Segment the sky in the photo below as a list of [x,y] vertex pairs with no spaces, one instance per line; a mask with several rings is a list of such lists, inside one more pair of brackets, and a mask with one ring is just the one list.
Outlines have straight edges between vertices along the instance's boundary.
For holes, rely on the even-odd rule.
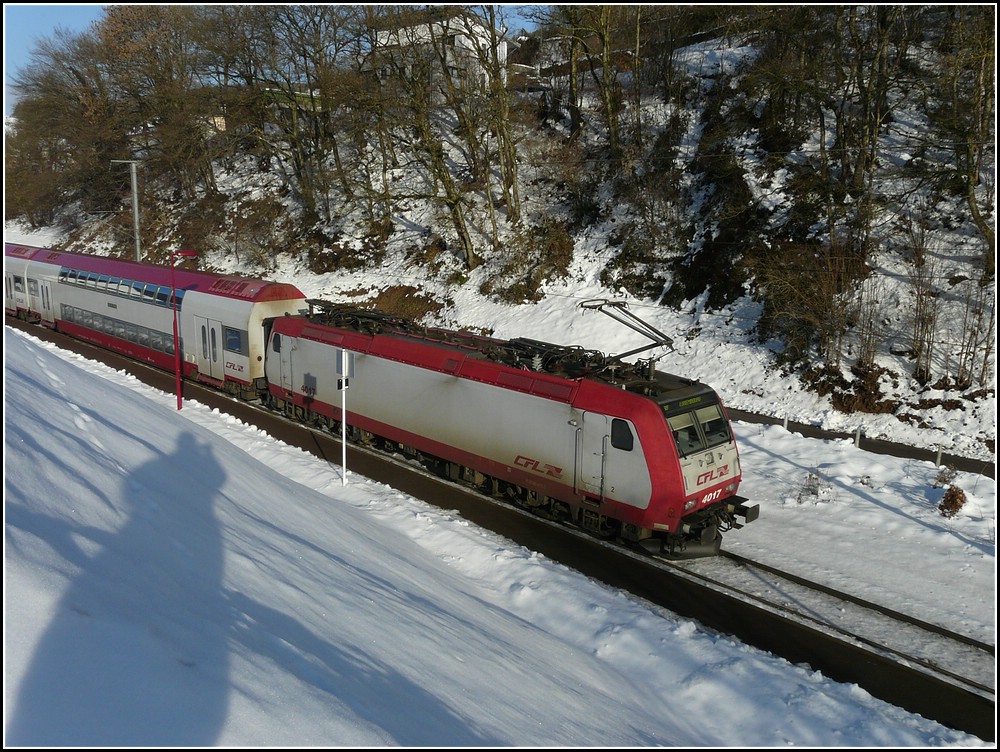
[[[4,331],[5,745],[102,746],[886,746],[993,746],[873,698],[867,692],[749,646],[593,580],[435,507],[350,472],[345,487],[340,469],[191,399],[177,412],[175,396],[9,328]],[[996,483],[985,476],[958,473],[954,481],[969,499],[957,516],[946,520],[936,510],[943,493],[935,464],[870,454],[845,441],[810,440],[776,426],[735,423],[744,475],[742,493],[761,505],[760,519],[725,537],[724,548],[984,639],[996,639]],[[724,382],[743,368],[732,359],[715,376]],[[33,241],[7,227],[6,240]]]
[[91,23],[101,17],[103,5],[95,4],[65,5],[4,3],[4,117],[11,116],[15,101],[9,89],[12,75],[29,64],[32,51],[40,39],[53,38],[57,28],[76,33],[84,32]]

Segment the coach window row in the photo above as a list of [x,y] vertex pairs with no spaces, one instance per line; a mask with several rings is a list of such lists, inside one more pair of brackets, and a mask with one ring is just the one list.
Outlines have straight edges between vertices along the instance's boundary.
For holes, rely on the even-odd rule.
[[140,346],[156,350],[170,355],[174,355],[174,344],[172,335],[76,307],[62,304],[62,319],[101,333],[134,343]]
[[[59,274],[59,283],[82,286],[101,292],[161,306],[171,306],[171,287],[124,279],[114,276],[76,270],[62,267]],[[184,290],[177,290],[177,303],[183,301]]]

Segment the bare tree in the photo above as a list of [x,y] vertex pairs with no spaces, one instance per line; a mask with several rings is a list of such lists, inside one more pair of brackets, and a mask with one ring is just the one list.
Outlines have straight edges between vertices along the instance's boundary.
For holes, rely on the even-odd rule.
[[987,292],[987,285],[977,284],[966,296],[963,320],[962,339],[959,351],[956,373],[956,380],[960,388],[967,388],[976,383],[980,386],[986,386],[992,379],[990,363],[992,351],[995,346],[995,336],[996,304],[995,297]]
[[847,6],[833,10],[832,54],[829,60],[830,71],[824,100],[816,103],[822,108],[832,110],[835,137],[832,149],[825,154],[836,161],[826,163],[825,170],[829,179],[839,185],[828,201],[828,216],[848,241],[849,249],[863,257],[870,251],[876,194],[876,159],[883,128],[889,116],[889,92],[898,85],[896,77],[910,43],[910,14],[916,11],[896,6]]
[[506,209],[508,218],[513,225],[519,223],[521,218],[521,201],[518,183],[518,156],[516,140],[511,119],[511,103],[507,83],[507,74],[505,62],[499,55],[507,25],[503,10],[497,6],[481,6],[481,22],[487,33],[485,37],[472,33],[473,29],[468,28],[469,16],[465,16],[470,39],[476,50],[479,65],[485,78],[485,119],[488,133],[496,139],[495,158],[489,147],[485,148],[489,163],[496,162],[500,173],[502,202]]
[[586,35],[583,41],[591,74],[595,82],[601,104],[601,112],[607,132],[610,159],[616,163],[622,158],[622,149],[619,118],[623,103],[618,67],[615,58],[616,47],[620,33],[620,13],[617,6],[605,5],[583,6],[583,30]]
[[214,172],[207,143],[213,114],[210,99],[205,96],[201,78],[201,51],[195,43],[194,29],[197,17],[193,8],[178,6],[110,5],[96,31],[105,56],[104,64],[114,85],[114,94],[120,103],[129,108],[130,116],[137,127],[146,169],[170,177],[185,198],[192,202],[205,192],[215,192]]
[[435,21],[434,17],[416,16],[407,11],[392,8],[378,21],[386,31],[385,38],[372,52],[371,66],[375,70],[387,73],[390,79],[384,82],[384,91],[399,104],[396,112],[404,118],[392,124],[392,133],[397,142],[407,144],[416,162],[424,168],[429,181],[426,192],[412,195],[431,199],[441,204],[447,211],[467,268],[472,270],[482,262],[475,250],[466,218],[465,198],[453,172],[444,137],[447,127],[440,122],[439,65],[429,41]]
[[955,158],[955,169],[961,181],[964,196],[972,219],[983,240],[983,283],[995,278],[996,242],[994,225],[990,217],[995,201],[995,187],[996,49],[996,6],[991,5],[979,7],[955,6],[947,8],[943,36],[939,51],[941,57],[939,90],[944,104],[931,112],[953,146]]
[[937,266],[927,261],[926,225],[922,216],[915,219],[911,218],[907,224],[907,233],[912,262],[910,274],[910,283],[914,298],[911,338],[911,347],[915,361],[914,378],[921,384],[928,384],[933,379],[933,360],[940,305],[939,294],[934,285],[934,280],[937,275]]
[[391,222],[393,198],[389,171],[399,167],[400,161],[392,131],[392,122],[401,122],[402,118],[391,114],[402,104],[386,88],[386,82],[381,70],[378,31],[383,13],[377,6],[355,6],[353,11],[358,32],[355,38],[355,55],[359,62],[361,83],[351,113],[350,129],[359,153],[359,161],[366,214],[372,227],[387,227]]
[[554,5],[546,6],[532,14],[533,19],[547,30],[546,35],[551,39],[559,40],[563,49],[564,65],[568,82],[568,97],[567,106],[570,118],[570,140],[575,140],[583,128],[583,118],[581,106],[580,74],[579,69],[584,47],[584,6],[576,5]]
[[5,208],[8,216],[24,216],[37,225],[54,222],[68,205],[74,204],[85,212],[107,211],[116,205],[119,188],[128,189],[127,177],[123,184],[112,176],[110,160],[130,157],[128,134],[131,121],[114,94],[112,81],[104,64],[105,54],[92,28],[79,36],[58,31],[53,39],[43,39],[33,51],[30,64],[14,75],[14,88],[19,98],[14,110],[14,130],[5,134]]
[[776,244],[769,257],[761,259],[754,269],[758,282],[766,292],[765,324],[776,327],[785,334],[797,358],[808,359],[808,348],[815,346],[825,368],[832,372],[838,372],[843,362],[846,326],[852,315],[850,301],[857,295],[855,281],[861,278],[855,257],[836,244],[826,247],[810,244]]
[[345,59],[351,46],[353,32],[346,9],[339,5],[266,6],[266,28],[260,31],[266,50],[260,61],[260,78],[267,93],[272,124],[281,129],[281,143],[272,139],[272,151],[302,201],[306,216],[328,223],[332,221],[331,192],[336,185],[349,200],[355,191],[340,142],[340,118],[353,100],[356,79]]
[[433,89],[454,116],[456,124],[455,129],[461,142],[468,172],[467,181],[470,185],[487,184],[487,162],[486,147],[482,136],[484,116],[483,109],[484,96],[477,51],[471,39],[475,33],[465,13],[457,12],[453,15],[443,15],[426,23],[427,41],[438,66],[436,74],[432,73]]
[[849,317],[853,322],[858,341],[858,348],[856,358],[856,368],[870,373],[876,366],[876,359],[885,338],[885,328],[883,324],[885,316],[884,302],[886,288],[884,279],[873,275],[861,280],[858,286]]

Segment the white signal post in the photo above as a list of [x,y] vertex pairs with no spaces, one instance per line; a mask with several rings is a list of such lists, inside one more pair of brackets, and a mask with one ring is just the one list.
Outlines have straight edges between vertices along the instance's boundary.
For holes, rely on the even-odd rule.
[[354,374],[354,354],[342,349],[337,365],[338,381],[338,389],[341,393],[342,403],[342,485],[347,486],[347,422],[346,395],[350,379]]

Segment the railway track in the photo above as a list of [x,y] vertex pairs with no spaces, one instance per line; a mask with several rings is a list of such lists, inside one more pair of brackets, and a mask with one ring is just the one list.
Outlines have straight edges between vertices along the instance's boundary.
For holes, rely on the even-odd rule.
[[746,599],[783,616],[828,632],[844,640],[873,650],[994,701],[996,685],[996,646],[886,607],[725,551],[718,557],[685,561],[663,561],[664,566],[679,569],[702,580],[706,586],[723,589],[734,597]]
[[[956,635],[948,639],[934,627],[817,586],[733,555],[680,562],[661,560],[600,541],[576,529],[542,519],[427,472],[413,463],[349,444],[348,468],[442,508],[458,511],[465,518],[586,575],[651,602],[797,664],[806,664],[832,679],[857,684],[876,697],[988,741],[995,741],[995,648]],[[228,413],[326,461],[339,465],[341,456],[340,438],[194,383],[184,383],[187,397]],[[7,319],[7,323],[46,341],[129,372],[146,383],[169,392],[174,391],[173,375],[50,331]],[[890,641],[884,637],[895,632],[901,635]]]

